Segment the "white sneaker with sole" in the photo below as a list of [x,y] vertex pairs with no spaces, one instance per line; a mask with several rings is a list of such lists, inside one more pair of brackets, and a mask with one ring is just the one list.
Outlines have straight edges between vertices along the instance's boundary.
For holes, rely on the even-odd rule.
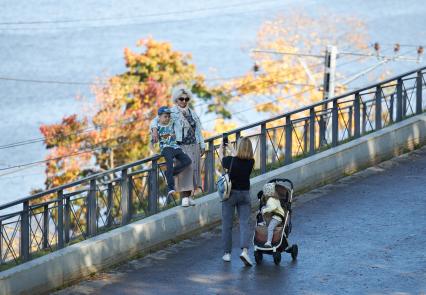
[[184,197],[183,199],[182,197],[182,207],[189,207],[190,203],[189,205],[189,199],[188,197]]
[[240,259],[244,262],[245,266],[252,266],[253,264],[248,254],[248,253],[247,249],[243,249],[242,253],[240,255]]
[[225,262],[230,262],[231,260],[231,254],[229,253],[225,253],[222,258]]

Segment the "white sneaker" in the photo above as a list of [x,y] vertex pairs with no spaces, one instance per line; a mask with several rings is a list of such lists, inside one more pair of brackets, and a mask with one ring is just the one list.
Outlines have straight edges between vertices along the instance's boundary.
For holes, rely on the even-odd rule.
[[264,245],[264,247],[268,247],[272,248],[271,242],[267,241]]
[[189,200],[189,205],[191,206],[195,206],[195,202],[193,198],[194,197],[190,197],[188,198]]
[[244,262],[245,266],[252,266],[253,264],[248,254],[248,253],[247,249],[243,249],[242,253],[240,255],[240,259]]
[[231,260],[231,254],[229,253],[225,253],[222,258],[225,262],[230,262]]
[[190,203],[189,204],[189,199],[188,197],[184,197],[183,199],[182,197],[182,207],[189,207]]

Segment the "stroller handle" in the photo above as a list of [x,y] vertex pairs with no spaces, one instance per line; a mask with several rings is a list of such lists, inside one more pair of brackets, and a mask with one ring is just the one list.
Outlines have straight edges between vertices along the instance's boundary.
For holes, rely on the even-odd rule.
[[285,182],[289,183],[292,190],[293,190],[294,186],[292,181],[288,179],[284,178],[277,178],[273,179],[267,182],[270,183],[277,182],[277,181],[281,182]]

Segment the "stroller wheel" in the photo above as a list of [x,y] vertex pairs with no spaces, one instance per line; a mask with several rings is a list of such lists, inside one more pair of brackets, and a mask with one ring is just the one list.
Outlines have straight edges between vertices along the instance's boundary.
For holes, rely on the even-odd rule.
[[254,251],[254,255],[256,263],[256,264],[260,264],[261,263],[263,258],[263,254],[259,251]]
[[298,247],[295,243],[293,246],[292,244],[291,251],[291,256],[293,260],[296,260],[298,253]]
[[273,253],[274,264],[275,263],[277,265],[279,265],[281,261],[281,253],[277,252]]

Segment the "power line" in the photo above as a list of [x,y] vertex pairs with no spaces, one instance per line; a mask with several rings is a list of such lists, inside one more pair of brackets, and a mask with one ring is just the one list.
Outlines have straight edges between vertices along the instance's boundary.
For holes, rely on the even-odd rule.
[[203,8],[187,10],[173,11],[158,13],[145,14],[141,15],[109,17],[89,18],[76,19],[54,20],[28,21],[6,22],[0,22],[0,25],[18,25],[41,24],[53,24],[70,23],[89,22],[100,21],[123,20],[127,20],[143,18],[148,17],[153,17],[173,15],[180,14],[190,14],[196,12],[201,12],[214,10],[218,10],[238,7],[256,4],[271,2],[278,2],[276,1],[254,1],[250,2],[244,2],[227,5],[207,7],[208,8]]
[[21,78],[11,77],[0,76],[0,80],[9,81],[21,82],[32,83],[51,84],[55,84],[74,85],[94,85],[92,86],[99,85],[108,85],[105,83],[94,83],[90,82],[72,81],[49,80],[31,79],[25,79]]
[[[61,137],[68,137],[86,133],[97,129],[101,130],[117,126],[122,125],[122,127],[128,124],[134,123],[137,121],[127,121],[129,122],[120,123],[109,125],[107,124],[94,127],[90,127],[80,130],[59,136],[42,137],[26,140],[16,142],[7,144],[0,146],[0,150],[5,149],[17,147],[25,145],[37,143],[42,142],[48,139],[56,138]],[[270,87],[277,85],[288,85],[306,87],[316,87],[312,84],[302,83],[298,83],[292,82],[296,80],[281,82],[276,82],[271,79],[262,82],[268,82],[266,83],[274,82]],[[237,91],[238,90],[243,87],[251,84],[258,83],[257,81],[251,81],[243,83],[237,87]],[[201,102],[193,106],[194,108],[203,105],[212,105],[207,102],[201,101]],[[236,79],[246,77],[244,76],[233,76],[226,79]],[[315,64],[309,64],[310,67],[315,66],[322,65],[322,62]],[[296,71],[291,71],[285,74],[290,75],[301,70],[294,70]],[[217,104],[211,104],[216,106]]]
[[[54,27],[22,28],[1,28],[0,26],[0,31],[18,31],[33,30],[31,31],[38,30],[52,30],[81,29],[100,28],[129,26],[133,26],[137,25],[141,26],[145,25],[162,24],[178,23],[196,20],[202,20],[216,16],[217,15],[210,15],[208,16],[179,19],[165,20],[152,21],[148,22],[136,23],[120,23],[116,24],[87,26],[74,27],[70,26],[66,27]],[[262,9],[259,9],[251,11],[246,11],[244,13],[251,12],[258,12],[266,10],[270,10],[272,8],[266,8]],[[225,14],[221,14],[220,16],[230,16],[234,14],[240,14],[244,12],[237,12],[231,13],[229,12]],[[259,1],[254,3],[260,3]],[[270,2],[275,2],[274,0]]]
[[[68,137],[77,135],[85,133],[96,130],[98,127],[101,130],[117,126],[122,125],[124,126],[128,124],[134,123],[137,121],[129,121],[122,123],[118,123],[110,125],[107,124],[94,127],[90,127],[73,132],[62,135],[60,137]],[[17,147],[25,145],[37,143],[45,141],[46,139],[50,139],[59,137],[60,136],[51,136],[49,137],[43,137],[26,140],[11,143],[0,146],[0,150],[5,149]],[[293,83],[294,79],[293,81],[284,82],[280,82],[280,84],[286,84],[296,86],[312,86],[312,84]],[[201,102],[193,106],[194,108],[199,106],[206,105],[210,104],[207,102],[201,101]],[[287,73],[289,75],[295,72],[298,72],[299,70],[291,71]],[[246,85],[252,83],[256,83],[256,81],[245,82]],[[323,63],[310,65],[308,66],[317,66]],[[240,89],[244,84],[239,86]],[[245,77],[243,76],[236,76],[239,77]]]
[[87,133],[87,132],[96,130],[97,127],[100,127],[100,130],[113,127],[118,126],[122,124],[125,125],[136,122],[137,121],[128,121],[130,122],[118,123],[110,125],[107,124],[94,127],[90,127],[86,128],[76,131],[68,133],[58,136],[53,136],[43,137],[26,140],[16,142],[7,144],[0,146],[0,150],[5,149],[21,146],[35,143],[42,142],[48,139],[53,139],[61,137],[61,138],[65,138],[82,134]]
[[[12,169],[21,168],[49,162],[54,161],[60,160],[66,158],[72,157],[83,154],[96,151],[96,150],[105,148],[103,147],[105,146],[98,147],[94,147],[100,144],[103,144],[117,139],[119,138],[113,138],[106,140],[95,145],[88,149],[73,153],[49,159],[37,161],[26,163],[15,165],[4,168],[0,168],[0,171],[4,171]],[[114,148],[122,145],[125,143],[120,143],[116,145],[109,148]]]
[[[266,105],[272,103],[281,101],[282,99],[286,99],[293,96],[303,94],[308,92],[315,88],[316,87],[311,87],[311,88],[298,92],[290,94],[287,96],[277,99],[264,102],[259,104],[255,104],[255,105],[246,109],[231,113],[231,115],[235,115],[249,111],[254,109],[260,106]],[[203,124],[217,120],[215,119],[217,118],[205,121],[202,122]],[[271,85],[270,87],[272,87]]]
[[[87,153],[96,151],[96,150],[105,148],[103,146],[99,147],[95,147],[95,145],[89,149],[73,153],[62,156],[49,159],[20,164],[11,166],[4,168],[0,168],[0,171],[5,171],[13,169],[22,168],[26,168],[30,166],[33,166],[63,159],[76,156]],[[291,94],[283,98],[278,99],[259,104],[256,105],[247,109],[232,113],[232,115],[236,115],[253,109],[259,106],[268,104],[274,102],[296,95],[302,94],[307,92],[313,89],[315,87],[311,87],[311,88],[303,91]],[[96,145],[103,144],[117,139],[118,138],[113,138],[104,141]],[[124,144],[125,143],[120,143],[110,148],[115,148]],[[205,121],[204,120],[203,124],[215,120],[216,119]],[[4,175],[10,174],[12,173],[5,173],[0,175],[0,177]]]
[[289,55],[306,57],[325,58],[325,55],[316,54],[306,53],[288,52],[272,50],[256,49],[255,49],[251,51],[253,52],[260,53],[278,54],[285,55]]

